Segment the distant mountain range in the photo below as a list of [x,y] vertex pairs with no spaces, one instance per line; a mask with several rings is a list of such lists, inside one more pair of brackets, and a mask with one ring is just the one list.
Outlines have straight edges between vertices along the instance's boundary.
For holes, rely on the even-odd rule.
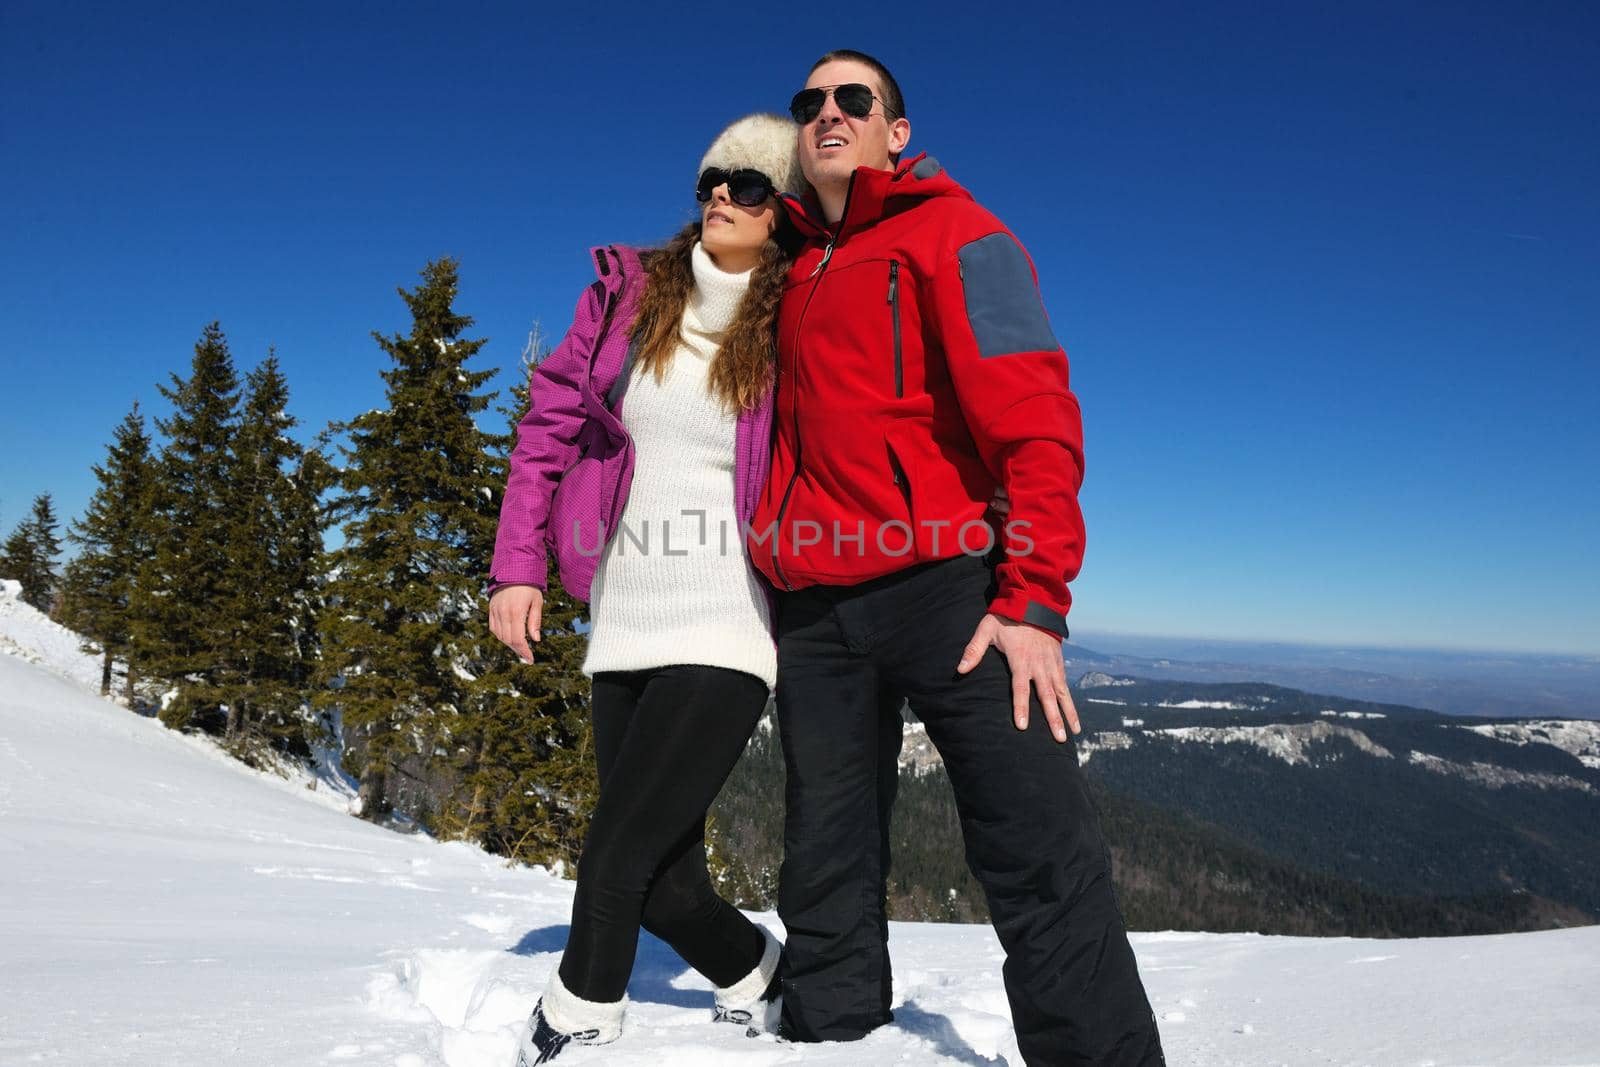
[[1460,715],[1600,718],[1600,657],[1345,647],[1122,635],[1074,630],[1074,639],[1063,646],[1071,677],[1088,670],[1143,678],[1211,682],[1258,681],[1355,699],[1412,705]]
[[[1072,675],[1075,700],[1086,731],[1075,741],[1112,848],[1124,910],[1135,927],[1389,936],[1498,932],[1595,923],[1600,912],[1600,721],[1577,719],[1456,716],[1411,706],[1325,695],[1259,682],[1197,683],[1088,671]],[[891,906],[898,917],[972,921],[985,914],[981,894],[964,868],[954,805],[938,754],[915,721],[907,727],[894,829]],[[780,849],[782,758],[768,731],[760,731],[719,803],[714,848],[723,857],[727,889],[751,903],[770,907]]]
[[1394,894],[1456,894],[1528,893],[1600,916],[1600,722],[1588,720],[1477,718],[1435,714],[1421,709],[1314,695],[1260,683],[1204,685],[1117,677],[1092,672],[1078,679],[1078,705],[1087,730],[1079,754],[1091,774],[1113,792],[1214,825],[1240,842],[1303,868]]

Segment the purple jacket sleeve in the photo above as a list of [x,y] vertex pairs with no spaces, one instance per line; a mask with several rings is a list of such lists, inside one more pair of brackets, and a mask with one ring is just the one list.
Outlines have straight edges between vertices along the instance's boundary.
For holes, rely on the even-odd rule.
[[546,533],[552,498],[561,475],[577,460],[579,434],[587,418],[581,394],[582,377],[586,372],[595,340],[603,321],[605,295],[599,282],[586,289],[577,306],[572,325],[559,345],[537,365],[530,379],[530,407],[517,427],[517,441],[510,457],[507,488],[503,499],[488,587],[491,594],[504,585],[532,585],[544,590],[547,583]]

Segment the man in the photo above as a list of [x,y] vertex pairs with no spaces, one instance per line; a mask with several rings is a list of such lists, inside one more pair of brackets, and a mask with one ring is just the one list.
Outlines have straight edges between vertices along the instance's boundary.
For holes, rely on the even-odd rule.
[[[926,156],[897,162],[911,135],[899,87],[881,63],[861,53],[840,50],[820,59],[794,102],[801,164],[817,196],[785,201],[809,243],[795,263],[781,312],[773,469],[749,533],[754,559],[778,591],[778,713],[788,772],[786,837],[778,907],[788,933],[782,1033],[799,1041],[856,1039],[892,1018],[884,890],[903,701],[908,700],[944,759],[958,802],[969,864],[983,886],[1006,957],[1004,975],[1019,1047],[1029,1064],[1158,1064],[1165,1061],[1112,888],[1109,861],[1067,731],[1079,731],[1060,648],[1084,539],[1076,496],[1082,472],[1081,423],[1064,353],[1050,330],[1029,259],[1010,232]],[[997,566],[990,499],[998,488],[1012,501]]]

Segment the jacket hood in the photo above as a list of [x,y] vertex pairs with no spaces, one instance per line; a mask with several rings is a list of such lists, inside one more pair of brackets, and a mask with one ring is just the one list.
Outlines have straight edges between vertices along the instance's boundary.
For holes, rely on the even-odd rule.
[[850,232],[907,209],[925,200],[937,197],[950,197],[972,200],[971,194],[947,174],[935,158],[925,153],[903,160],[892,171],[861,166],[852,176],[843,217],[836,228],[829,227],[814,191],[808,189],[803,198],[785,194],[781,197],[797,229],[807,237],[838,240]]

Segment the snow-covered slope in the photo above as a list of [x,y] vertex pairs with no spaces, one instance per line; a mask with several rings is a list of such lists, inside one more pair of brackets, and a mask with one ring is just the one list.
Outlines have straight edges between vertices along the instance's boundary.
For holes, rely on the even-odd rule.
[[97,657],[82,650],[79,635],[55,622],[21,599],[21,586],[16,580],[0,579],[0,652],[45,666],[54,673],[71,680],[84,689],[98,693],[102,667]]
[[1554,747],[1573,755],[1586,766],[1600,770],[1600,721],[1540,720],[1526,720],[1518,723],[1501,723],[1464,727],[1472,732],[1517,746],[1532,744],[1542,744]]
[[[572,886],[540,870],[514,869],[474,848],[391,833],[346,816],[338,797],[244,769],[207,746],[101,700],[36,663],[0,654],[0,1064],[337,1065],[508,1067],[516,1032],[561,950]],[[1135,943],[1173,1064],[1600,1064],[1600,927],[1499,937],[1390,942],[1161,933],[1136,934]],[[622,1042],[561,1062],[669,1067],[697,1065],[1021,1064],[1009,1034],[997,944],[987,927],[893,924],[897,1022],[856,1045],[781,1046],[709,1024],[709,987],[659,944],[646,938],[630,993],[634,1002]]]

